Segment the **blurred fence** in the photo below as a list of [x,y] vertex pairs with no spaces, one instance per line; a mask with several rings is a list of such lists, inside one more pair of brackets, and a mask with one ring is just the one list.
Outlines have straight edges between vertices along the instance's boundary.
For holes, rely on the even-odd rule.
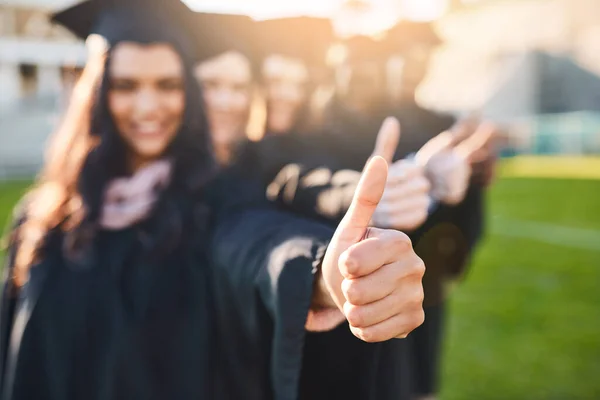
[[575,112],[573,113],[540,115],[521,119],[507,123],[507,135],[501,155],[509,157],[522,154],[531,155],[600,155],[600,113],[588,112]]

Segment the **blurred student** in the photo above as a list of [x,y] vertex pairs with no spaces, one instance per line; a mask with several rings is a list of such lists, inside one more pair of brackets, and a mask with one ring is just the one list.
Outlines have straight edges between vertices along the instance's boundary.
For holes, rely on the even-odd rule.
[[424,279],[426,314],[426,322],[410,336],[414,390],[416,398],[435,399],[439,389],[439,375],[441,348],[447,311],[446,301],[449,284],[463,274],[483,233],[484,209],[484,183],[475,161],[483,153],[485,157],[493,157],[489,150],[495,134],[493,126],[468,120],[456,124],[452,117],[436,113],[420,106],[416,99],[417,90],[426,77],[433,53],[441,41],[430,23],[419,23],[402,21],[389,31],[386,40],[390,56],[387,70],[388,92],[390,108],[388,113],[402,121],[404,146],[400,146],[403,153],[416,152],[418,161],[424,166],[425,173],[431,183],[431,194],[438,207],[416,234],[413,241],[419,254],[427,261],[428,269]]
[[[390,87],[379,84],[388,49],[374,41],[363,40],[373,45],[369,53],[363,49],[360,58],[347,66],[350,72],[354,66],[357,72],[354,90],[339,90],[335,100],[338,104],[337,113],[328,113],[326,122],[331,140],[315,137],[304,147],[296,142],[284,160],[289,163],[271,182],[269,194],[291,210],[337,220],[347,209],[351,192],[356,186],[360,169],[373,150],[382,148],[390,163],[390,173],[386,193],[374,215],[373,222],[378,226],[399,229],[409,232],[419,254],[431,264],[425,277],[427,310],[431,319],[409,339],[409,347],[399,343],[370,346],[354,342],[343,326],[329,333],[310,335],[305,349],[304,394],[305,398],[327,398],[335,395],[319,377],[326,375],[328,382],[354,373],[355,379],[346,384],[335,392],[367,398],[409,398],[412,392],[427,397],[435,392],[447,284],[466,266],[481,234],[482,210],[481,185],[472,174],[472,161],[485,151],[493,137],[493,126],[464,123],[451,130],[454,125],[454,119],[421,108],[415,102],[415,91],[426,74],[428,62],[418,51],[413,57],[410,51],[404,54],[402,65],[407,71],[407,82],[401,86],[405,92],[390,99],[390,104],[380,99]],[[384,137],[375,140],[373,127],[387,114],[399,117],[402,128],[396,126],[399,138],[390,140]],[[395,370],[395,381],[384,381],[380,375],[369,375],[360,365]],[[376,108],[360,99],[369,92],[372,99],[379,98]],[[412,36],[411,44],[419,43],[419,36]],[[324,151],[331,156],[319,158],[319,153]],[[393,120],[387,119],[386,124],[399,125]],[[398,39],[391,33],[387,41]],[[325,354],[332,363],[322,361]],[[345,372],[326,374],[332,370]],[[386,42],[385,46],[398,44]],[[408,355],[413,361],[407,363]],[[353,351],[347,350],[355,344]]]
[[350,37],[338,42],[335,48],[339,51],[340,57],[334,61],[333,67],[335,79],[335,88],[333,97],[325,106],[323,122],[328,132],[345,137],[350,141],[367,137],[372,141],[379,125],[383,122],[385,117],[386,87],[385,63],[386,55],[384,43],[371,37],[358,35]]
[[216,157],[221,164],[226,164],[231,161],[232,155],[239,143],[247,139],[248,126],[253,102],[256,98],[256,89],[255,78],[259,56],[259,44],[257,40],[257,23],[243,15],[198,13],[196,17],[197,23],[205,29],[206,25],[214,27],[215,32],[219,32],[219,39],[202,44],[201,49],[209,52],[218,54],[203,61],[196,66],[195,73],[202,87],[203,98]]
[[294,17],[259,21],[260,38],[264,54],[261,72],[261,84],[265,100],[266,112],[265,136],[307,132],[313,129],[313,117],[311,113],[311,104],[316,88],[326,80],[326,55],[333,38],[332,26],[328,19],[305,17]]

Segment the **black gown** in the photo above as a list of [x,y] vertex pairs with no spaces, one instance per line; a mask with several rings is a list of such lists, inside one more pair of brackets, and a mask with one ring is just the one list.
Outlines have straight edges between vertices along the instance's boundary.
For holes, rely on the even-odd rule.
[[298,398],[299,382],[306,331],[305,326],[311,303],[315,274],[318,270],[334,228],[292,215],[276,208],[265,199],[263,186],[253,176],[254,166],[244,171],[233,166],[230,173],[224,173],[209,190],[211,194],[229,192],[231,196],[213,199],[213,218],[216,223],[211,244],[217,328],[219,334],[217,398],[255,400],[293,400]]
[[[313,278],[333,229],[274,210],[251,182],[225,178],[207,188],[206,204],[212,207],[209,232],[204,232],[195,207],[191,204],[180,244],[165,260],[138,259],[145,234],[137,227],[116,232],[100,232],[89,263],[74,265],[62,256],[61,234],[50,235],[42,262],[31,270],[30,280],[15,299],[11,280],[6,281],[2,302],[0,334],[2,369],[2,399],[99,399],[297,399],[305,323],[313,291]],[[10,258],[5,273],[10,274],[12,263]]]
[[[214,335],[211,322],[212,312],[209,269],[203,249],[203,238],[197,234],[195,225],[189,222],[183,230],[182,239],[176,249],[160,260],[140,256],[144,242],[144,224],[119,231],[100,231],[85,261],[72,262],[63,255],[63,235],[56,232],[49,235],[41,262],[32,268],[29,281],[15,298],[11,280],[4,286],[2,306],[2,399],[57,399],[187,399],[212,398],[211,391]],[[10,275],[11,258],[5,272]]]

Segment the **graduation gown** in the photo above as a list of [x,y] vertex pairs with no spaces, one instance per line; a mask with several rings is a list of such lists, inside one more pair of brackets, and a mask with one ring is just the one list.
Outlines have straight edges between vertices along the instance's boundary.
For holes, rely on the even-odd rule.
[[[144,237],[142,227],[138,226],[118,231],[99,231],[87,261],[73,262],[63,256],[63,234],[54,232],[48,237],[41,262],[32,268],[28,283],[18,293],[8,279],[3,292],[0,329],[2,369],[1,394],[3,400],[22,399],[72,400],[157,399],[189,399],[214,398],[211,391],[214,335],[212,329],[212,312],[208,264],[202,250],[204,246],[192,223],[187,223],[178,249],[160,261],[140,257]],[[16,243],[13,244],[5,274],[10,276]]]
[[334,228],[295,216],[277,209],[265,199],[263,187],[253,178],[252,168],[240,172],[241,179],[231,179],[231,175],[217,180],[210,189],[210,193],[230,192],[232,196],[213,198],[213,217],[215,224],[211,249],[213,270],[217,329],[219,333],[217,398],[255,400],[293,400],[298,398],[299,385],[306,331],[305,325],[311,304],[315,277]]
[[[311,303],[315,275],[334,229],[274,209],[254,182],[225,175],[207,188],[206,203],[212,206],[211,235],[197,235],[198,221],[193,207],[187,215],[181,244],[162,262],[139,258],[143,235],[137,227],[115,232],[100,232],[93,246],[93,254],[85,265],[76,265],[63,257],[61,234],[50,234],[41,264],[32,267],[30,281],[15,298],[11,281],[6,281],[0,318],[2,399],[218,399],[297,399],[307,316]],[[5,271],[10,275],[11,258]]]

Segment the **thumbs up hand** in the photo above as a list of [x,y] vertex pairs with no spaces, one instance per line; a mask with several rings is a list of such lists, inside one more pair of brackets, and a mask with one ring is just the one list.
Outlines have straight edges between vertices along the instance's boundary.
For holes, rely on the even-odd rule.
[[469,162],[458,152],[452,147],[453,141],[453,136],[448,130],[433,138],[420,149],[415,158],[416,162],[424,168],[431,185],[431,193],[432,197],[445,204],[454,205],[459,203],[464,199],[468,187],[471,174],[471,168]]
[[446,131],[433,138],[420,149],[415,158],[418,164],[424,167],[432,187],[431,193],[433,197],[444,203],[452,205],[458,204],[465,198],[472,172],[471,165],[474,156],[481,152],[482,148],[489,142],[490,136],[494,134],[494,130],[487,129],[485,125],[478,125],[468,120],[461,123],[452,131]]
[[333,236],[323,261],[321,272],[320,289],[326,291],[335,304],[345,315],[355,336],[367,342],[378,342],[398,337],[403,338],[424,321],[424,315],[422,306],[423,296],[422,278],[425,268],[423,262],[415,253],[409,238],[399,231],[370,228],[369,224],[385,190],[387,178],[387,163],[379,156],[374,156],[366,166],[349,209]]
[[426,177],[424,168],[411,160],[402,160],[392,164],[393,158],[401,136],[399,122],[394,118],[387,118],[384,122],[377,138],[374,154],[383,157],[389,165],[388,177],[383,196],[373,215],[372,225],[382,228],[391,228],[406,231],[411,231],[422,225],[427,218],[431,200],[429,195],[430,183]]
[[495,124],[484,121],[483,123],[471,127],[471,129],[466,129],[461,132],[456,132],[454,140],[457,146],[461,146],[462,142],[470,138],[474,135],[476,136],[470,144],[469,161],[473,170],[472,174],[473,178],[472,180],[485,187],[490,185],[494,179],[497,154],[497,142],[500,136],[500,130]]

